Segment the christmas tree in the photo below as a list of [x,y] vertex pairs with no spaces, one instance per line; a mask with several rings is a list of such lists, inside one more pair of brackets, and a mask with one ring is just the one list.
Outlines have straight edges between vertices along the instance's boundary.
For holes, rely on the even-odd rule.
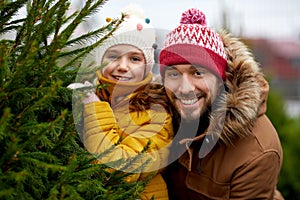
[[[85,150],[75,127],[72,112],[72,91],[65,88],[75,80],[82,58],[111,35],[118,27],[124,17],[112,20],[105,26],[77,37],[72,37],[77,27],[104,5],[107,1],[86,0],[84,6],[76,12],[67,15],[70,5],[69,0],[21,0],[11,1],[7,0],[0,2],[0,63],[0,140],[1,144],[0,149],[1,154],[0,161],[0,199],[109,199],[137,199],[144,186],[145,182],[127,183],[123,180],[125,175],[118,171],[110,172],[105,165],[97,164],[92,164],[95,158]],[[18,11],[25,7],[27,12],[24,18],[14,18]],[[15,36],[12,38],[4,38],[5,34]]]

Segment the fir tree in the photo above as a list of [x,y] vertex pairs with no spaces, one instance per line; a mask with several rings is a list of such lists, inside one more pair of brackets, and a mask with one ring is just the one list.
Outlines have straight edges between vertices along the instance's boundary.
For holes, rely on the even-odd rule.
[[[105,26],[76,38],[72,38],[75,29],[88,17],[100,9],[107,1],[86,0],[83,9],[68,16],[66,14],[70,6],[69,0],[21,0],[11,1],[0,1],[0,36],[7,33],[15,34],[14,39],[0,39],[0,143],[0,199],[133,199],[137,198],[145,183],[139,182],[130,184],[123,181],[124,175],[117,171],[110,173],[104,165],[92,165],[94,158],[83,147],[74,124],[72,113],[72,92],[65,87],[75,80],[80,64],[81,59],[94,48],[110,36],[122,21],[124,16],[120,19],[115,19]],[[19,19],[13,19],[21,7],[26,7],[27,11],[26,17]]]

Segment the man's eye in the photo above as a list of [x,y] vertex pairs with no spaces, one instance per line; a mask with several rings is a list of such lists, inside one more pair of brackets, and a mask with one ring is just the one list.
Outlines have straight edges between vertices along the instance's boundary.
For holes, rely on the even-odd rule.
[[206,73],[203,71],[196,71],[195,74],[197,76],[202,76]]
[[171,78],[175,78],[179,77],[179,73],[175,71],[168,71],[170,72],[166,72],[166,76],[170,77]]
[[111,60],[115,60],[119,57],[117,55],[111,54],[112,55],[108,55],[107,58]]

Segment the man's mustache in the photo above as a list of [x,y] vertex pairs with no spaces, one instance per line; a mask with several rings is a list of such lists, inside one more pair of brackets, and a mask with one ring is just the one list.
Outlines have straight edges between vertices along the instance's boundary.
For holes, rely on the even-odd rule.
[[173,96],[177,98],[178,99],[186,99],[199,98],[206,97],[206,94],[203,92],[200,91],[198,92],[182,93],[176,93],[178,94],[173,93]]

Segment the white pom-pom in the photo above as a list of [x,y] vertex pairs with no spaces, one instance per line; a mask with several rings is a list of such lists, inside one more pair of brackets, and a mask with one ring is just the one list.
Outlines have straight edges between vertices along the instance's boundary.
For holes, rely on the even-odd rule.
[[140,18],[145,18],[144,13],[141,7],[136,4],[129,4],[129,5],[122,9],[122,12],[129,15],[134,15]]

